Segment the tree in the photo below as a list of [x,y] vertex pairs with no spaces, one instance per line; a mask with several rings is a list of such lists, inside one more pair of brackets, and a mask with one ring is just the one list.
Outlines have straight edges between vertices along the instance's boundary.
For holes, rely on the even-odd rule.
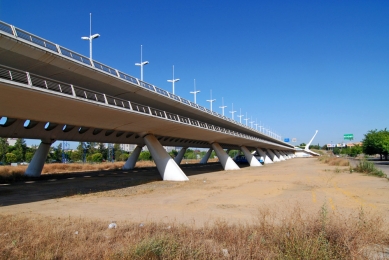
[[6,156],[6,162],[9,163],[14,163],[18,161],[18,160],[17,156],[13,153],[7,153]]
[[32,159],[34,154],[33,152],[27,152],[26,151],[25,158],[27,162],[31,162]]
[[152,160],[152,159],[151,155],[149,151],[142,151],[139,156],[138,159],[138,160],[143,161],[147,161]]
[[174,148],[170,153],[169,151],[169,155],[173,158],[175,158],[178,154],[178,150],[177,152]]
[[25,161],[25,155],[27,148],[27,146],[24,139],[20,138],[18,138],[13,148],[13,152],[12,153],[16,155],[17,161]]
[[120,157],[123,153],[122,148],[121,150],[120,144],[114,144],[114,148],[113,146],[114,152],[114,159],[115,161],[119,161],[120,159]]
[[5,162],[6,160],[6,154],[8,151],[9,144],[8,143],[7,138],[0,138],[0,161],[1,161]]
[[100,153],[97,153],[93,154],[91,158],[93,162],[102,162],[103,158],[102,154]]
[[384,155],[386,161],[387,159],[388,161],[389,147],[389,130],[388,132],[386,128],[383,130],[378,131],[377,129],[373,130],[370,130],[366,135],[365,133],[365,137],[362,142],[362,148],[364,153],[370,155],[380,154],[381,161]]
[[82,159],[82,154],[80,154],[80,151],[76,150],[77,151],[73,151],[70,155],[70,159],[74,162],[83,160]]
[[126,161],[128,159],[129,155],[128,153],[122,153],[118,159],[120,161]]

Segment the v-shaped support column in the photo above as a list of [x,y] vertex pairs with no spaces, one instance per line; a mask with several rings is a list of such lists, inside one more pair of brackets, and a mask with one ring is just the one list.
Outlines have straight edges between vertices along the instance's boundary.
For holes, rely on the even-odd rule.
[[159,172],[163,180],[176,181],[188,181],[189,179],[177,164],[166,151],[154,135],[149,134],[143,137],[146,144],[151,154],[153,159],[155,162]]
[[225,171],[226,170],[236,170],[240,169],[237,164],[233,161],[231,157],[228,156],[228,155],[222,148],[218,143],[212,143],[212,147],[213,149],[216,153]]

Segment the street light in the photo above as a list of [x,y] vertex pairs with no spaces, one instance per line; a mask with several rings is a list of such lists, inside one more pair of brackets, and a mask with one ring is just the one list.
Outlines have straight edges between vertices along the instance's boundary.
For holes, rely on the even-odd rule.
[[148,61],[144,61],[143,63],[142,58],[142,44],[141,47],[141,62],[139,63],[135,63],[136,66],[140,66],[141,70],[141,81],[143,81],[143,66],[149,64],[149,63]]
[[196,94],[200,92],[199,89],[197,92],[196,89],[195,78],[194,80],[194,91],[193,91],[189,93],[194,94],[194,102],[196,105]]
[[174,83],[180,80],[181,79],[174,79],[174,64],[173,66],[173,79],[171,80],[167,80],[168,82],[172,82],[172,93],[175,94],[175,92]]
[[247,115],[247,111],[246,113],[246,118],[244,119],[246,122],[246,126],[248,126],[248,121],[249,119]]
[[237,112],[233,110],[233,102],[232,105],[232,111],[229,112],[232,114],[232,120],[234,120],[234,113]]
[[240,115],[236,115],[240,118],[240,124],[242,120],[242,117],[245,116],[241,114],[241,107],[240,110]]
[[101,36],[98,34],[96,34],[92,35],[91,32],[91,18],[92,14],[90,12],[90,36],[88,37],[84,36],[86,37],[81,37],[81,39],[85,40],[89,40],[90,44],[90,60],[92,60],[92,40],[97,38]]
[[224,99],[222,96],[222,106],[218,107],[221,108],[222,108],[222,116],[224,116],[224,109],[228,106],[224,106]]
[[212,99],[212,90],[210,90],[210,94],[211,98],[210,100],[205,100],[208,102],[210,102],[210,109],[212,113],[212,104],[215,100],[216,102],[216,99]]

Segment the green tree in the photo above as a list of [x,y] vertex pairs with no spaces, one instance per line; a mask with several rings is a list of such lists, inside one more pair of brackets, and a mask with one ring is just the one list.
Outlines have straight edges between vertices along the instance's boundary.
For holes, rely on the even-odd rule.
[[349,154],[351,157],[355,157],[362,153],[363,151],[363,150],[362,146],[356,145],[352,147],[351,148]]
[[389,147],[389,130],[388,132],[386,128],[383,130],[378,131],[377,129],[373,130],[370,130],[366,135],[365,133],[365,137],[362,142],[362,148],[364,153],[370,155],[372,155],[379,154],[380,156],[381,161],[384,156],[386,161],[387,159],[388,161]]
[[[80,159],[78,160],[84,161],[82,162],[86,161],[87,151],[87,147],[85,142],[79,142],[78,146],[77,147],[77,151],[80,156]],[[71,159],[74,161],[76,160]]]
[[83,160],[82,159],[82,154],[80,154],[80,151],[76,150],[77,151],[73,151],[70,155],[70,159],[74,162]]
[[103,158],[102,154],[100,153],[96,153],[92,155],[91,158],[93,162],[102,162]]
[[122,161],[126,161],[128,159],[129,155],[128,153],[122,153],[117,160]]
[[114,144],[113,148],[114,150],[114,159],[115,161],[119,161],[120,160],[120,156],[124,153],[123,152],[121,148],[120,144]]
[[170,153],[169,151],[169,155],[173,158],[175,158],[178,154],[178,150],[177,152],[174,148]]
[[138,160],[143,161],[148,161],[152,160],[152,157],[149,151],[142,151],[139,156],[138,159]]
[[62,154],[63,150],[62,147],[62,143],[59,143],[57,147],[55,148],[54,149],[54,153],[52,159],[58,162],[61,162],[62,160]]
[[107,160],[108,158],[108,149],[104,143],[98,143],[96,146],[97,148],[95,152],[95,153],[97,152],[102,154],[103,158],[103,159]]
[[18,161],[18,160],[17,156],[13,153],[7,153],[6,156],[6,162],[9,163],[14,163]]
[[12,153],[16,155],[17,159],[17,161],[25,161],[25,155],[27,148],[27,146],[24,139],[20,138],[18,138],[13,148],[13,152]]
[[32,159],[34,154],[33,152],[26,152],[25,156],[26,162],[31,162]]
[[7,138],[0,138],[0,161],[5,162],[6,160],[6,155],[8,151],[9,144],[8,143]]

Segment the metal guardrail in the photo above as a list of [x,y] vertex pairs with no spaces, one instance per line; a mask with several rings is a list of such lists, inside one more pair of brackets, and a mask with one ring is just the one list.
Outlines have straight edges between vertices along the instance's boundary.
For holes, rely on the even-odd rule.
[[[43,89],[52,93],[59,93],[95,102],[103,103],[107,105],[115,106],[124,109],[146,114],[153,116],[167,119],[196,127],[199,127],[213,131],[232,135],[236,135],[234,131],[186,117],[153,108],[132,102],[85,89],[72,85],[25,72],[0,65],[0,78],[38,88],[39,89]],[[239,133],[239,136],[244,138],[258,141],[266,143],[271,143],[256,137],[254,137]],[[69,130],[71,126],[66,126],[68,127],[62,131],[71,131]]]
[[[240,126],[257,132],[261,134],[268,135],[240,123],[194,103],[187,100],[155,86],[151,84],[141,81],[134,77],[126,74],[96,61],[91,60],[87,57],[72,51],[42,38],[20,29],[13,26],[4,22],[0,21],[0,31],[4,32],[18,38],[20,38],[61,55],[65,56],[71,59],[99,70],[126,81],[144,88],[150,91],[157,93],[166,97],[172,99],[201,111],[223,119]],[[272,138],[274,137],[268,136]]]

